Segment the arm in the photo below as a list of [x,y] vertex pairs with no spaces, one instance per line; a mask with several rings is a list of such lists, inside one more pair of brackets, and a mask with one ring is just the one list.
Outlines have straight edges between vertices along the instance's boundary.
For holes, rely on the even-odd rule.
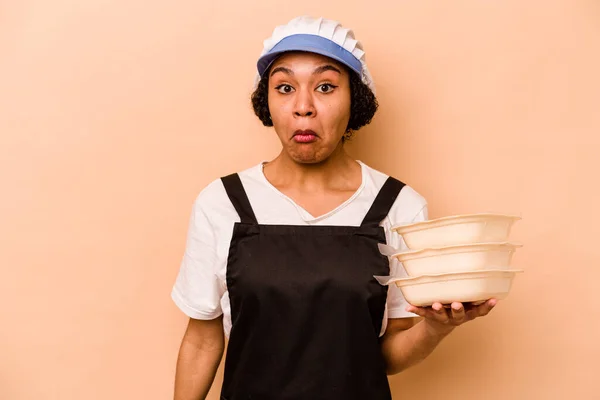
[[458,326],[475,318],[487,315],[496,304],[496,299],[491,299],[478,306],[464,305],[460,303],[453,303],[448,311],[439,303],[434,303],[432,307],[419,307],[411,306],[407,307],[407,311],[418,315],[424,319],[414,325],[414,320],[409,318],[403,319],[390,319],[383,338],[381,347],[385,362],[388,375],[396,374],[425,359],[437,346],[440,342]]
[[442,339],[450,333],[452,329],[449,329],[445,332],[437,332],[429,329],[426,319],[416,322],[416,318],[402,318],[400,319],[389,319],[387,328],[382,341],[382,350],[386,364],[386,367],[388,375],[396,374],[418,363],[424,359],[435,349]]
[[181,344],[177,360],[175,381],[174,400],[204,400],[209,392],[224,351],[224,341],[222,316],[212,320],[199,320],[190,318],[188,325]]

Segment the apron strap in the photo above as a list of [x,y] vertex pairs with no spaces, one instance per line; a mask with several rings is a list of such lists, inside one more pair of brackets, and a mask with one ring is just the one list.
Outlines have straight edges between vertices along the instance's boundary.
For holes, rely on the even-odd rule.
[[229,198],[240,217],[242,223],[258,224],[256,218],[238,173],[235,173],[221,178],[227,194]]
[[379,226],[380,223],[388,214],[398,195],[405,185],[403,182],[389,176],[388,178],[380,190],[367,214],[362,222],[361,226]]

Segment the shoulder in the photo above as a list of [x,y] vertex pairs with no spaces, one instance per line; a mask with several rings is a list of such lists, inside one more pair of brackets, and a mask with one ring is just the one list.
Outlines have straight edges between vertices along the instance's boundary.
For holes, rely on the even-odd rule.
[[[198,211],[204,212],[209,216],[217,216],[230,213],[231,211],[235,211],[230,201],[221,177],[217,178],[207,184],[197,195],[194,202],[194,209]],[[257,181],[257,171],[260,165],[248,168],[237,173],[241,180],[245,190],[255,185]]]
[[[398,195],[388,214],[389,224],[394,225],[408,223],[427,218],[427,208],[428,204],[426,198],[411,186],[398,177],[392,177],[402,182],[404,186]],[[379,191],[386,181],[390,176],[364,164],[368,177],[376,191]]]
[[226,204],[227,194],[224,186],[220,178],[212,181],[205,186],[197,195],[194,201],[194,210],[197,212],[202,212],[208,215],[213,215],[215,211],[219,209],[224,204]]

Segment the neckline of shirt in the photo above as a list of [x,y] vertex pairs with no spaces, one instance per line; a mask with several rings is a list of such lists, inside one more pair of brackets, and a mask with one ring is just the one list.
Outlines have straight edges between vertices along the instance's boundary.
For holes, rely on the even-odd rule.
[[264,174],[264,165],[269,161],[262,161],[256,168],[261,181],[272,190],[281,197],[285,199],[293,205],[302,219],[303,220],[308,223],[315,223],[323,220],[337,213],[351,203],[357,197],[358,197],[365,187],[367,178],[367,169],[365,164],[359,160],[354,160],[361,166],[361,183],[357,190],[345,201],[335,208],[325,214],[315,217],[302,207],[296,203],[293,199],[283,193],[273,185],[271,183]]

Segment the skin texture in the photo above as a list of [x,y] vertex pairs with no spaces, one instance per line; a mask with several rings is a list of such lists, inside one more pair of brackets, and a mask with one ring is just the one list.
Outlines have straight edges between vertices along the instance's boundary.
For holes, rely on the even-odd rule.
[[174,390],[174,400],[196,400],[205,399],[209,391],[222,358],[225,346],[222,316],[212,320],[202,320],[190,319],[180,346],[176,366]]
[[[291,198],[315,217],[327,213],[351,197],[361,184],[361,166],[347,154],[342,140],[350,117],[350,93],[349,72],[340,64],[326,57],[310,53],[294,52],[283,55],[274,62],[269,72],[268,104],[275,131],[283,147],[278,157],[265,165],[264,172],[267,179],[279,190]],[[299,130],[312,130],[315,134],[315,139],[309,143],[299,143],[295,138],[295,133]]]
[[[344,135],[346,139],[352,138],[353,134],[364,126],[369,124],[376,113],[379,105],[375,96],[369,87],[363,82],[361,77],[354,72],[346,69],[349,74],[350,80],[351,104],[350,118]],[[273,127],[268,103],[269,95],[269,74],[266,73],[258,82],[257,86],[251,96],[252,107],[255,114],[265,127]]]
[[[344,67],[325,57],[306,53],[292,53],[283,56],[274,62],[270,70],[268,102],[275,130],[282,144],[281,157],[287,157],[298,164],[318,164],[332,156],[334,151],[341,152],[341,140],[350,119],[350,90],[348,73]],[[297,143],[293,140],[294,132],[299,129],[311,129],[317,134],[316,142],[305,144]]]

